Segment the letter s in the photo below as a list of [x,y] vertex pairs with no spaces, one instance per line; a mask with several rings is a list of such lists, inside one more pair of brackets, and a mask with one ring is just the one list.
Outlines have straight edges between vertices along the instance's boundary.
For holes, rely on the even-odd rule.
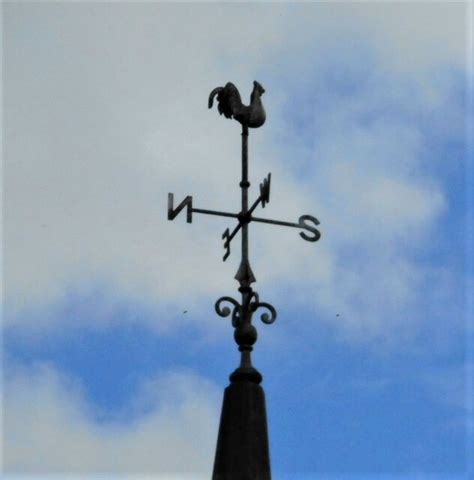
[[299,223],[300,227],[310,232],[314,235],[309,235],[304,232],[300,232],[300,236],[304,239],[311,242],[315,242],[319,240],[321,236],[321,234],[319,230],[313,226],[308,224],[307,222],[313,222],[315,226],[321,224],[315,217],[308,215],[304,215],[299,218]]

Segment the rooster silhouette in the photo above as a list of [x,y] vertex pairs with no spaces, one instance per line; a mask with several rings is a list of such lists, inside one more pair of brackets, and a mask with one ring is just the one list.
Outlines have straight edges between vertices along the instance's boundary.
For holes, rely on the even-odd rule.
[[208,105],[211,109],[213,105],[214,98],[217,94],[218,110],[221,115],[224,114],[226,118],[233,118],[245,126],[252,128],[258,128],[264,124],[266,117],[265,111],[260,97],[266,91],[259,82],[255,81],[253,83],[254,86],[251,94],[249,107],[243,104],[238,90],[234,84],[229,82],[223,87],[217,87],[210,93]]

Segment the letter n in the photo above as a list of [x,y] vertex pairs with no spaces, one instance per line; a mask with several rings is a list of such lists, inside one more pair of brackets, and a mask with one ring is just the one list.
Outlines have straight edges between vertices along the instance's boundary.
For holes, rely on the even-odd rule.
[[168,220],[173,220],[179,214],[181,210],[185,207],[187,208],[187,213],[186,217],[187,223],[192,223],[192,196],[186,196],[184,200],[173,210],[174,197],[174,193],[168,193]]

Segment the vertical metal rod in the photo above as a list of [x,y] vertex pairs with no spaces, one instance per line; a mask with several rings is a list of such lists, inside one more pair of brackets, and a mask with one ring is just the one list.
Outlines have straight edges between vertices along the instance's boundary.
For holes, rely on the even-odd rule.
[[[240,183],[242,194],[242,206],[241,211],[244,216],[248,213],[248,189],[250,185],[248,178],[248,127],[244,124],[242,127],[242,178]],[[246,281],[244,285],[243,281],[240,286],[243,287],[241,291],[242,295],[243,319],[242,317],[243,323],[250,323],[250,315],[247,307],[249,300],[249,286]],[[248,222],[244,220],[242,227],[242,264],[247,265],[248,263]]]
[[[248,188],[250,184],[248,180],[248,127],[245,125],[243,125],[242,130],[242,179],[240,184],[242,191],[242,214],[245,215],[248,211]],[[245,222],[242,227],[242,261],[247,263],[248,259],[248,224],[249,223]]]

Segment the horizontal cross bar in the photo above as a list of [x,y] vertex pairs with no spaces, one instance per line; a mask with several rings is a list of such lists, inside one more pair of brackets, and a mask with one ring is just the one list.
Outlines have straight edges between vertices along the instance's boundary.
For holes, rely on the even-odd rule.
[[282,221],[263,218],[251,216],[251,221],[253,221],[270,224],[293,227],[297,228],[301,228],[301,225],[298,223]]
[[239,231],[244,223],[249,223],[251,220],[251,215],[256,208],[261,204],[263,209],[269,201],[270,191],[271,174],[270,172],[260,185],[260,194],[250,208],[244,213],[242,210],[237,216],[239,222],[232,232],[231,234],[228,229],[223,233],[224,245],[226,252],[223,258],[224,262],[230,254],[230,244],[232,240]]
[[186,196],[184,200],[174,209],[174,194],[169,192],[168,197],[168,220],[174,220],[179,213],[186,207],[186,217],[187,223],[192,223],[192,213],[199,213],[227,217],[235,218],[239,218],[239,214],[203,209],[193,208],[193,196]]
[[194,208],[192,208],[192,212],[212,215],[219,216],[227,217],[238,218],[239,215],[237,214],[225,212],[216,211],[204,209]]
[[313,235],[309,235],[304,232],[300,232],[300,236],[304,239],[311,242],[315,242],[319,239],[321,235],[318,229],[306,222],[310,222],[318,226],[320,222],[316,218],[309,215],[304,215],[299,218],[298,223],[275,220],[256,217],[251,216],[249,221],[254,221],[264,223],[290,227],[302,229],[310,232]]
[[253,211],[257,208],[257,207],[261,202],[263,205],[263,201],[264,201],[260,195],[250,208],[247,213],[247,215],[251,215]]

